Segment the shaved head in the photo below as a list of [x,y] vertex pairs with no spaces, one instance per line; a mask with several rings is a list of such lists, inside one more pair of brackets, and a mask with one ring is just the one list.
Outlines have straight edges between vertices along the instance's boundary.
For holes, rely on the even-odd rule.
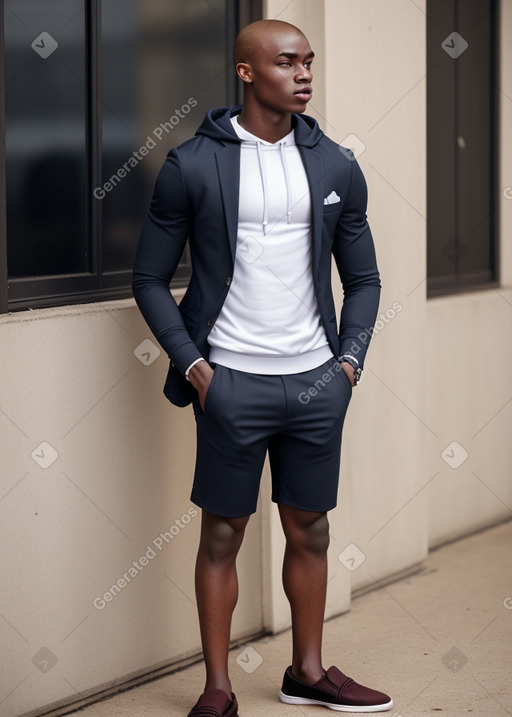
[[235,41],[234,54],[236,72],[243,83],[243,98],[242,109],[238,118],[240,126],[259,137],[273,143],[290,132],[293,113],[303,113],[312,95],[311,83],[313,78],[311,66],[314,58],[314,53],[304,33],[294,25],[280,20],[262,20],[250,24],[242,29]]
[[251,63],[257,53],[271,40],[277,39],[280,36],[294,34],[306,38],[301,30],[292,24],[282,21],[269,19],[254,22],[243,28],[236,38],[234,49],[234,58],[235,64],[242,63]]

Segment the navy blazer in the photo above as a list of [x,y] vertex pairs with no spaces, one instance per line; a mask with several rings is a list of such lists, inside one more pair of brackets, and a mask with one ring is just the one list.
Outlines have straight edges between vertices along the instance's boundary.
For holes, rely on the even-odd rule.
[[[154,194],[141,235],[134,267],[132,287],[135,299],[152,332],[172,361],[163,392],[174,405],[184,406],[190,403],[195,389],[184,377],[185,370],[197,359],[209,357],[208,335],[221,310],[229,290],[234,268],[237,240],[241,142],[231,125],[230,116],[240,111],[241,107],[212,109],[193,138],[170,151],[157,179]],[[296,144],[302,158],[311,193],[312,261],[313,280],[321,318],[334,357],[348,351],[363,365],[379,303],[380,285],[373,240],[366,216],[367,191],[363,175],[352,153],[325,136],[314,119],[304,115],[292,115]],[[179,306],[168,288],[189,239],[193,274]],[[331,283],[331,255],[335,260],[345,296],[338,326]]]

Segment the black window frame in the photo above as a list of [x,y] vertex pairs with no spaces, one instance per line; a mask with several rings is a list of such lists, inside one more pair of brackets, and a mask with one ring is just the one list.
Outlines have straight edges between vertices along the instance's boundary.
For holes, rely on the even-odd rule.
[[[101,58],[101,0],[84,0],[86,15],[85,25],[88,77],[87,91],[86,146],[88,211],[87,220],[88,243],[91,249],[91,272],[61,276],[51,276],[20,278],[9,278],[7,261],[5,143],[4,46],[4,0],[0,0],[0,109],[0,203],[2,207],[0,218],[0,314],[21,310],[88,303],[111,300],[131,298],[131,271],[103,272],[102,261],[102,202],[93,196],[94,188],[102,185],[102,121],[100,95]],[[235,37],[240,28],[251,22],[262,18],[263,6],[262,0],[225,0],[227,40],[226,57],[230,58]],[[240,86],[229,62],[226,68],[229,105],[241,102]],[[192,269],[186,262],[181,267],[171,285],[174,289],[186,286]]]

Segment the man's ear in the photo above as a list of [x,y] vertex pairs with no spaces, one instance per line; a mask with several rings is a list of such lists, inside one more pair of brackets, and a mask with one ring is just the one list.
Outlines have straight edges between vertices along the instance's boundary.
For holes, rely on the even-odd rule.
[[253,81],[251,66],[247,63],[239,62],[241,63],[237,63],[235,68],[238,75],[243,82],[251,84]]

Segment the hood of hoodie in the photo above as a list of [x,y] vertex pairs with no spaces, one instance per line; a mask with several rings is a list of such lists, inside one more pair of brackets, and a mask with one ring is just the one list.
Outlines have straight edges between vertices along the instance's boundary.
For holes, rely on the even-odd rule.
[[[210,110],[206,115],[196,134],[210,137],[225,142],[235,142],[240,143],[241,141],[233,129],[230,118],[234,115],[240,113],[243,106],[239,105],[231,108],[215,108]],[[314,147],[320,140],[324,134],[318,125],[317,121],[308,115],[304,115],[292,114],[292,127],[295,132],[295,144],[307,147]]]

